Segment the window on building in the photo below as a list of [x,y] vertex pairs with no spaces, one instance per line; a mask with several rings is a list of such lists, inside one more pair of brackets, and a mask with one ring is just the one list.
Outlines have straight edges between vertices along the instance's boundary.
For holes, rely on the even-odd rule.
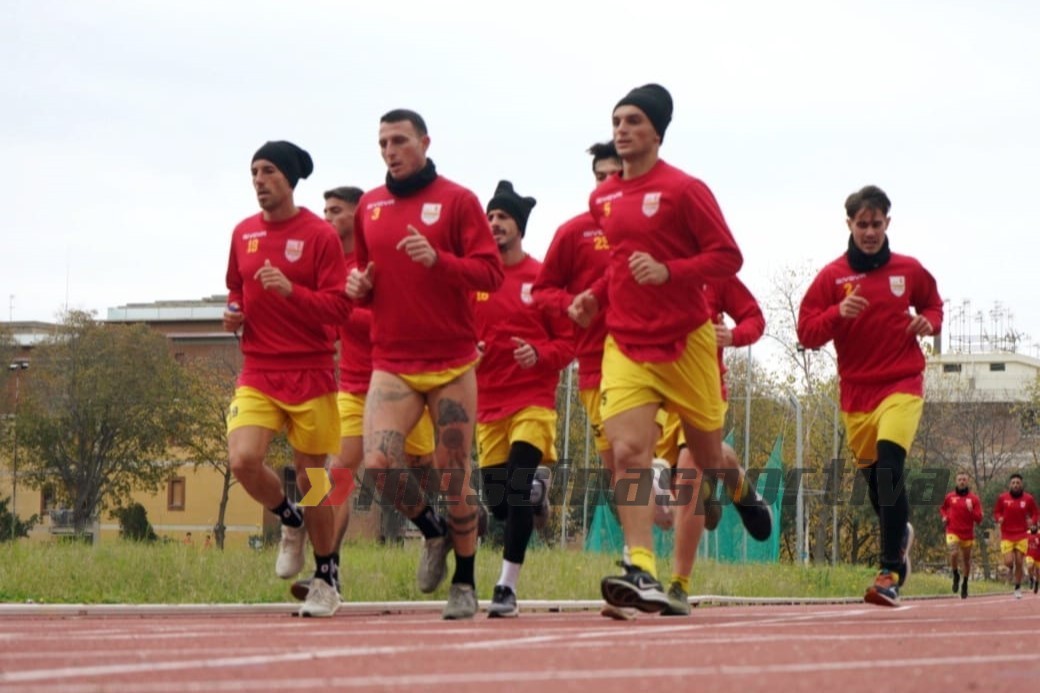
[[953,364],[943,364],[943,373],[960,373],[962,369],[960,363],[955,363]]
[[41,516],[49,515],[50,511],[58,508],[56,493],[53,484],[46,483],[40,490],[40,512]]
[[173,511],[181,511],[185,509],[186,491],[186,481],[184,477],[175,477],[168,480],[167,491],[167,509]]
[[1006,369],[1006,364],[1003,362],[994,362],[989,364],[989,370],[992,372],[1004,372]]

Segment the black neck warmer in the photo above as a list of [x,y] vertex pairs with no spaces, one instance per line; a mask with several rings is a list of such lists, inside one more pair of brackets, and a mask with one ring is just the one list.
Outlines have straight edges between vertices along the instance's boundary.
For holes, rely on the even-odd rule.
[[407,178],[400,180],[395,179],[387,172],[385,184],[389,191],[396,197],[407,197],[418,192],[433,182],[437,177],[436,168],[432,159],[427,159],[426,165],[420,170]]
[[959,488],[955,488],[955,492],[960,496],[964,496],[968,494],[970,489],[968,488],[962,488],[964,489],[957,487]]
[[870,271],[882,267],[889,262],[891,255],[889,247],[889,239],[886,237],[881,248],[877,253],[870,255],[862,252],[855,244],[852,235],[850,234],[848,243],[847,258],[849,264],[854,270],[862,272]]

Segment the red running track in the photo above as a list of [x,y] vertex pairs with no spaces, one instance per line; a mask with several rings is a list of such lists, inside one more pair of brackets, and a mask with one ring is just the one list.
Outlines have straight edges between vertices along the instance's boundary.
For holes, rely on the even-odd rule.
[[190,691],[271,691],[338,689],[410,689],[489,692],[536,685],[540,693],[557,690],[636,691],[651,689],[677,691],[706,685],[705,690],[778,693],[901,690],[924,691],[1022,691],[1040,682],[1040,597],[1029,594],[1019,602],[1007,595],[912,602],[894,610],[864,604],[696,608],[691,618],[641,617],[635,622],[611,622],[592,612],[566,613],[527,612],[512,620],[488,620],[483,613],[471,622],[442,622],[435,613],[369,614],[352,612],[323,620],[303,620],[273,613],[201,616],[17,616],[0,619],[0,690],[53,692],[108,691],[155,693]]

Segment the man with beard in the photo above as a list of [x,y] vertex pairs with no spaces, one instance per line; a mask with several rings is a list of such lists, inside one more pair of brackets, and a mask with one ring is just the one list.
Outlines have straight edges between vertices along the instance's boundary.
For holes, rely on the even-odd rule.
[[1038,510],[1034,497],[1030,494],[1024,491],[1023,477],[1018,473],[1013,473],[1009,479],[1008,490],[997,497],[993,513],[994,519],[1000,528],[1001,536],[1000,547],[1005,566],[1009,569],[1009,576],[1014,585],[1014,596],[1017,600],[1022,598],[1021,584],[1023,579],[1025,557],[1028,551],[1028,535],[1030,527],[1038,521]]
[[[982,522],[982,508],[980,498],[970,490],[968,473],[961,471],[956,476],[956,485],[954,490],[947,494],[939,511],[945,528],[946,542],[949,553],[950,564],[953,574],[952,592],[956,593],[960,590],[961,598],[967,598],[969,577],[971,573],[971,555],[975,540],[974,526]],[[959,569],[959,564],[963,562],[963,575]]]

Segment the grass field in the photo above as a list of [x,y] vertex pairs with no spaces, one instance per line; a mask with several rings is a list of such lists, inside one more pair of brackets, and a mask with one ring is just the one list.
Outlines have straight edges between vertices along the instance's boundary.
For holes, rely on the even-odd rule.
[[[288,601],[287,583],[274,576],[275,550],[253,551],[246,548],[222,552],[175,544],[142,544],[112,540],[96,547],[67,543],[20,542],[0,545],[0,602],[74,603],[97,604],[120,603],[267,603]],[[786,564],[720,564],[700,560],[695,569],[691,593],[751,597],[859,597],[872,578],[874,570],[859,566],[804,568]],[[419,594],[414,581],[420,543],[413,541],[400,548],[387,548],[374,543],[347,544],[342,555],[343,595],[347,601],[400,601],[446,598],[446,585],[432,595]],[[599,599],[599,578],[617,571],[613,556],[577,551],[534,549],[529,552],[518,590],[521,599]],[[479,597],[488,599],[499,572],[501,553],[487,547],[478,552],[477,577]],[[949,577],[915,572],[903,593],[908,596],[950,594]],[[1008,591],[1004,583],[973,582],[973,594]],[[671,576],[671,566],[664,560],[658,561],[662,582]]]

